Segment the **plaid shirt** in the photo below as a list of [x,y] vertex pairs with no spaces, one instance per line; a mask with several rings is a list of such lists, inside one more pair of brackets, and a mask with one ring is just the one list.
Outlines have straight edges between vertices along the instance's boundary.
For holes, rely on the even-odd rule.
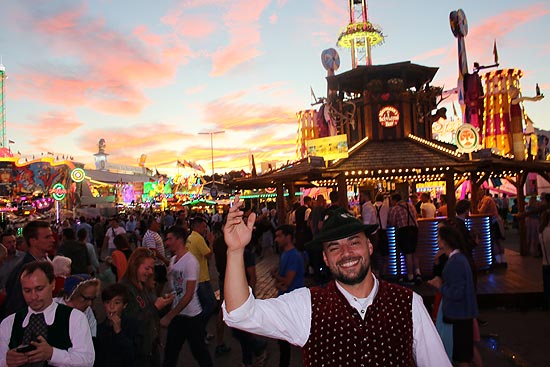
[[[401,201],[391,208],[388,217],[388,226],[394,226],[395,228],[399,228],[412,225],[418,226],[416,215],[416,209],[412,204],[408,202]],[[406,210],[408,206],[408,211]]]

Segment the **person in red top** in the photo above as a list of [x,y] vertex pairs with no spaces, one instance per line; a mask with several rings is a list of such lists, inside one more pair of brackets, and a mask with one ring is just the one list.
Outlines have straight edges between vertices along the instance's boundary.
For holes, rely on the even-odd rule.
[[126,272],[128,264],[128,260],[130,256],[132,251],[129,247],[129,243],[126,235],[120,234],[114,237],[114,242],[117,249],[111,254],[112,260],[113,273],[115,273],[117,280],[121,280]]

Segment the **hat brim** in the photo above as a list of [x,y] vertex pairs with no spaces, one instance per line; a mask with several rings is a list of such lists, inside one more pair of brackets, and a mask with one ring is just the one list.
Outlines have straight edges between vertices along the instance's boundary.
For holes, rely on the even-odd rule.
[[362,224],[359,222],[356,223],[352,223],[342,226],[337,227],[327,231],[321,232],[311,241],[305,244],[306,249],[310,251],[315,250],[322,250],[322,244],[325,242],[337,240],[349,237],[360,232],[364,232],[367,237],[380,227],[376,224]]

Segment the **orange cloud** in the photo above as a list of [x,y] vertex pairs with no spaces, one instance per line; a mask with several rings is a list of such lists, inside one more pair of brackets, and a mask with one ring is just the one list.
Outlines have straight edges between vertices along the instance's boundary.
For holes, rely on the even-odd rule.
[[127,127],[123,127],[112,129],[98,129],[88,131],[80,137],[79,144],[84,149],[96,152],[97,141],[101,138],[106,138],[108,151],[114,155],[119,155],[126,151],[139,151],[139,154],[154,148],[161,142],[167,145],[174,145],[174,151],[179,143],[188,139],[196,138],[194,135],[182,132],[180,127],[162,123],[154,122],[148,123],[132,124],[131,128]]

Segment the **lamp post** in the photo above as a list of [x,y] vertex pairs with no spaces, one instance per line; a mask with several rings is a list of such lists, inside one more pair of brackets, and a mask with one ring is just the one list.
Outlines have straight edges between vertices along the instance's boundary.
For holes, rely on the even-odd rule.
[[213,187],[215,186],[214,173],[214,163],[213,144],[213,135],[218,134],[225,133],[225,130],[218,130],[220,131],[200,132],[197,134],[204,135],[210,135],[211,147],[211,159],[212,179],[212,183]]

